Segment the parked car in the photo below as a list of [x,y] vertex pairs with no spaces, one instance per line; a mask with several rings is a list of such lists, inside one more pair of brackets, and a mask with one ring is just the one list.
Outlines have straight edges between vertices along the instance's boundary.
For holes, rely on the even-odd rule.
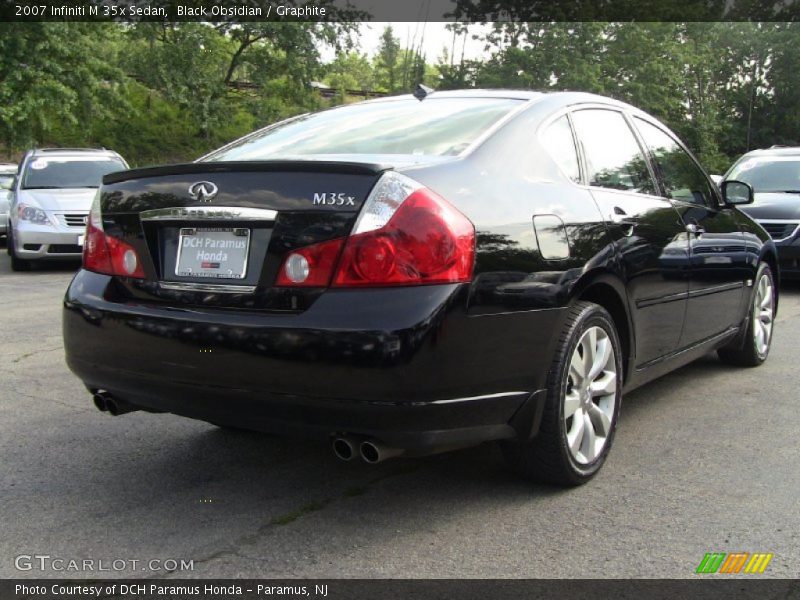
[[498,440],[509,462],[530,478],[569,485],[584,483],[599,471],[612,445],[622,394],[716,349],[723,362],[756,367],[768,357],[778,299],[776,249],[768,234],[737,207],[753,200],[748,184],[728,181],[719,189],[670,130],[649,115],[626,104],[592,94],[478,90],[424,93],[386,98],[297,117],[255,132],[189,164],[140,169],[105,176],[90,215],[82,268],[69,286],[64,302],[63,329],[67,363],[89,390],[97,407],[114,415],[136,410],[170,412],[228,427],[328,437],[338,458],[377,462],[392,456],[426,454]]
[[786,279],[800,279],[800,147],[788,147],[776,146],[769,149],[752,151],[740,157],[723,178],[741,180],[751,185],[755,192],[755,202],[751,205],[741,209],[758,222],[773,238],[777,247],[782,277]]
[[16,271],[29,270],[32,261],[55,259],[80,259],[88,213],[103,175],[129,168],[123,158],[115,152],[103,149],[55,149],[30,150],[20,163],[18,176],[13,184],[10,212],[7,251],[11,258],[12,269]]
[[0,235],[7,235],[8,219],[11,191],[17,171],[17,165],[9,163],[0,163]]

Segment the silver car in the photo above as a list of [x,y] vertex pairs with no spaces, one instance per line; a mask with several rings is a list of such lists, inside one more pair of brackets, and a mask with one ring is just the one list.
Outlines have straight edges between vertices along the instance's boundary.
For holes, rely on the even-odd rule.
[[33,260],[80,258],[88,214],[102,178],[106,174],[127,169],[128,165],[118,153],[103,149],[38,149],[27,152],[20,165],[18,175],[13,185],[9,217],[7,251],[11,258],[12,269],[16,271],[29,270]]
[[0,166],[0,236],[7,234],[9,209],[11,192],[18,167],[16,164],[2,163]]

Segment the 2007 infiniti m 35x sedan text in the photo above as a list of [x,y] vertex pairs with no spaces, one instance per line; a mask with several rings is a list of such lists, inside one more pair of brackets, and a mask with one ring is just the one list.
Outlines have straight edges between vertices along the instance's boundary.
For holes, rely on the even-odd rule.
[[246,136],[190,164],[133,170],[105,176],[89,217],[83,264],[65,295],[63,329],[68,364],[90,390],[98,407],[115,415],[134,410],[175,413],[227,427],[330,437],[336,455],[376,462],[395,455],[420,455],[497,440],[511,463],[529,478],[570,485],[586,482],[600,469],[611,447],[623,393],[715,349],[725,363],[756,367],[768,357],[778,296],[776,250],[768,234],[735,206],[753,201],[749,185],[728,180],[720,191],[673,133],[652,117],[626,104],[590,94],[501,91],[432,92],[419,94],[371,101],[293,118]]

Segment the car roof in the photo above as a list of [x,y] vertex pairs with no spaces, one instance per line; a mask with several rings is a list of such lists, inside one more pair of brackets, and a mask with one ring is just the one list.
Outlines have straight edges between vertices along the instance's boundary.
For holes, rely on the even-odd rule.
[[[586,92],[564,90],[560,91],[545,91],[510,89],[461,89],[457,90],[435,91],[427,95],[431,99],[454,98],[492,98],[522,100],[527,105],[547,104],[547,109],[552,110],[583,104],[590,104],[608,106],[627,111],[634,115],[653,120],[653,116],[634,106],[610,97]],[[368,100],[358,104],[388,102],[400,100],[417,99],[411,94],[390,96]]]
[[800,158],[800,147],[796,146],[773,146],[767,149],[759,149],[751,151],[743,155],[742,158],[763,157],[776,156],[774,157],[787,156],[796,156]]
[[[503,98],[530,101],[541,100],[546,98],[555,102],[560,102],[565,105],[583,103],[595,103],[610,104],[633,110],[639,110],[634,107],[623,102],[604,96],[585,92],[573,91],[546,91],[511,89],[460,89],[456,90],[445,90],[439,91],[435,90],[426,96],[432,99],[451,98]],[[401,100],[414,99],[413,94],[404,94],[400,95],[388,96],[368,100],[361,103],[377,103]]]
[[38,148],[30,151],[29,157],[57,156],[60,157],[84,157],[88,156],[117,157],[121,156],[117,152],[103,148],[96,149],[90,148]]

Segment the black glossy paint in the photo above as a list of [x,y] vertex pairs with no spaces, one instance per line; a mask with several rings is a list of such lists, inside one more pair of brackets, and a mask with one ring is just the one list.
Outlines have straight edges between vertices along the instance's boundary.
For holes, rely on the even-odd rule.
[[[130,242],[146,258],[144,282],[80,271],[65,297],[64,333],[68,364],[90,389],[104,389],[142,407],[258,429],[373,435],[390,443],[421,449],[531,435],[566,307],[580,297],[605,304],[616,320],[626,353],[626,386],[628,390],[733,339],[744,323],[751,282],[759,260],[774,260],[774,245],[763,230],[737,209],[718,205],[702,208],[666,198],[654,177],[652,193],[643,195],[571,182],[539,141],[539,129],[553,117],[589,105],[645,116],[634,108],[604,98],[578,93],[520,95],[528,104],[462,158],[374,163],[364,156],[364,165],[325,162],[203,163],[126,173],[106,180],[103,190],[104,225]],[[282,259],[292,248],[348,235],[360,206],[382,171],[393,168],[424,184],[452,203],[473,222],[477,235],[476,261],[472,283],[368,290],[282,290],[271,287]],[[247,281],[257,286],[255,293],[231,294],[165,291],[157,285],[165,276],[164,239],[176,234],[161,225],[142,226],[137,213],[144,209],[194,205],[187,188],[197,180],[213,180],[221,190],[211,205],[268,208],[279,212],[263,252],[263,261],[253,260]],[[345,192],[356,198],[355,207],[314,207],[314,192]],[[698,224],[706,233],[688,234],[686,224]]]

